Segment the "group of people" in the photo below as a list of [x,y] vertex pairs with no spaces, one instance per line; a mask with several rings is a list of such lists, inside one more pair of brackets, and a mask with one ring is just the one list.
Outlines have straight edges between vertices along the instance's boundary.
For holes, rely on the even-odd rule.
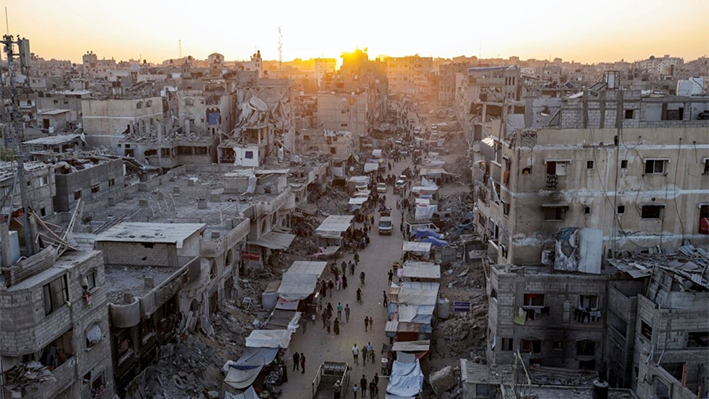
[[355,343],[351,349],[353,356],[354,364],[359,365],[359,358],[361,352],[362,361],[362,365],[366,367],[367,361],[371,361],[372,363],[376,363],[376,355],[370,341],[367,345],[360,347]]
[[365,398],[369,392],[369,398],[379,398],[379,389],[378,387],[379,377],[376,372],[371,381],[370,380],[368,384],[365,373],[360,380],[359,385],[355,383],[352,388],[354,394],[354,398],[356,399],[359,392],[361,394],[360,398]]

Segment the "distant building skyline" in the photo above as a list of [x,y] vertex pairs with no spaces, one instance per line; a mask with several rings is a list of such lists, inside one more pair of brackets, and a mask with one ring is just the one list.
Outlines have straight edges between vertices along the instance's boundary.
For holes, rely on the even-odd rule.
[[[688,61],[709,55],[709,2],[702,0],[680,0],[673,2],[658,0],[598,1],[590,10],[588,4],[554,0],[541,4],[512,1],[502,11],[497,4],[476,4],[462,7],[460,3],[449,0],[440,1],[426,9],[402,3],[367,0],[346,9],[318,0],[308,4],[277,1],[266,9],[253,4],[198,5],[180,1],[163,4],[130,0],[119,3],[102,0],[88,1],[57,0],[52,2],[6,0],[9,19],[9,33],[31,39],[33,52],[46,59],[65,59],[78,63],[88,49],[100,56],[117,60],[146,59],[153,64],[179,57],[181,39],[182,55],[203,59],[216,50],[228,60],[247,60],[258,48],[265,60],[279,60],[278,43],[283,42],[283,60],[318,58],[338,58],[342,52],[368,47],[370,55],[386,54],[393,57],[415,55],[448,58],[464,55],[484,58],[561,59],[585,63],[615,62],[623,59],[629,62],[670,54]],[[283,35],[279,40],[278,27]]]

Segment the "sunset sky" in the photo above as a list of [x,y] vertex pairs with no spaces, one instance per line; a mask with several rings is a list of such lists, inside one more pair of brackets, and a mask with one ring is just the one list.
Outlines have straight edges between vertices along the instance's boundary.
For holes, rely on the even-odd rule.
[[224,54],[227,60],[246,59],[258,48],[264,59],[278,59],[278,26],[283,27],[283,59],[322,57],[338,58],[342,52],[368,46],[370,56],[385,54],[393,56],[413,55],[451,57],[461,55],[481,55],[485,58],[514,56],[542,59],[560,57],[567,61],[596,62],[621,60],[631,61],[667,54],[683,57],[687,61],[709,54],[709,0],[630,0],[462,1],[440,0],[427,2],[417,1],[364,0],[353,2],[276,0],[268,2],[256,1],[56,0],[6,0],[0,4],[8,8],[10,32],[30,39],[32,51],[45,58],[69,59],[77,63],[88,49],[102,57],[128,60],[141,57],[155,63],[178,56],[178,40],[182,39],[182,54],[202,59],[215,50]]

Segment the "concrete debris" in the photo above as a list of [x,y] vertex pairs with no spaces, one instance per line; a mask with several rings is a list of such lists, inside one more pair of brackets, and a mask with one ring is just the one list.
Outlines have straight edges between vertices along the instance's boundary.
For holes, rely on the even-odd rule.
[[210,327],[215,332],[211,337],[196,332],[182,337],[181,342],[165,345],[159,348],[157,362],[144,370],[138,378],[127,388],[126,399],[166,398],[218,398],[222,378],[221,367],[226,361],[236,359],[243,351],[245,339],[253,329],[251,322],[253,315],[231,306],[225,306],[224,310],[212,316]]
[[454,387],[457,383],[457,379],[455,375],[451,366],[447,366],[440,370],[435,372],[430,373],[429,382],[437,396],[441,397],[444,392],[449,390]]

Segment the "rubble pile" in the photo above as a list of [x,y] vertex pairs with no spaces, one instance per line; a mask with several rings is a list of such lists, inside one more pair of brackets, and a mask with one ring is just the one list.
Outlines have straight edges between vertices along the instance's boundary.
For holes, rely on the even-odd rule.
[[223,378],[221,368],[227,360],[235,360],[243,350],[246,336],[253,330],[252,315],[239,309],[227,306],[227,308],[212,318],[212,326],[216,334],[210,337],[199,333],[188,334],[182,342],[164,345],[159,350],[159,361],[147,368],[139,377],[131,398],[180,398],[184,397],[195,398],[216,398],[215,393],[220,391]]
[[[482,265],[478,262],[467,264],[459,260],[457,260],[445,269],[441,271],[441,284],[442,292],[444,292],[448,289],[453,289],[457,290],[475,288],[480,289],[484,289],[485,283],[485,277],[482,269]],[[466,295],[470,293],[467,291]]]
[[318,198],[313,200],[320,213],[326,215],[331,215],[346,214],[349,197],[345,191],[338,187],[332,187],[325,193],[324,193]]
[[441,198],[439,205],[439,213],[442,215],[446,215],[441,219],[446,222],[446,228],[452,228],[455,232],[459,225],[466,225],[470,223],[474,204],[474,200],[472,192],[467,191],[449,195]]

